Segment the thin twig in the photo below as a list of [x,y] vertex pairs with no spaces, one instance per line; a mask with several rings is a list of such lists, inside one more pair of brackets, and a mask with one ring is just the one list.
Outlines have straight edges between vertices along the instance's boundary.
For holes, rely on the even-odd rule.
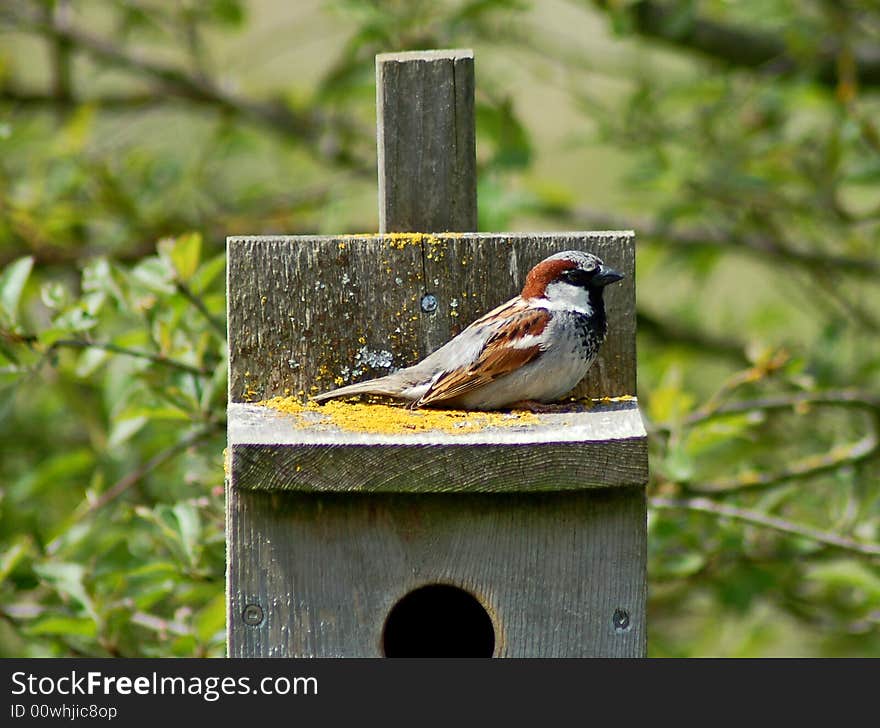
[[146,462],[128,473],[120,479],[93,501],[78,515],[77,520],[99,510],[120,496],[144,477],[190,447],[222,429],[222,425],[218,423],[212,423],[207,426],[193,432],[172,446],[159,452]]
[[764,357],[760,361],[745,369],[734,373],[725,380],[717,391],[700,407],[690,417],[697,420],[706,417],[716,410],[740,387],[765,380],[777,373],[788,361],[790,356],[783,348],[774,352],[772,356]]
[[[785,482],[810,478],[873,458],[880,454],[880,396],[862,390],[830,390],[823,392],[801,392],[758,399],[730,402],[710,409],[702,408],[683,420],[682,425],[691,427],[727,416],[752,412],[775,412],[821,406],[854,408],[866,411],[872,420],[872,432],[855,442],[835,447],[823,454],[808,456],[796,461],[784,469],[773,472],[748,471],[732,478],[719,479],[700,483],[676,481],[677,485],[691,492],[714,493],[725,493],[769,487]],[[653,428],[654,433],[669,433],[670,427],[661,425]]]
[[794,410],[816,406],[848,407],[871,411],[876,413],[880,412],[880,396],[868,391],[853,389],[829,390],[818,392],[801,392],[777,395],[757,399],[729,402],[721,405],[710,411],[698,411],[683,420],[683,425],[691,426],[729,415],[757,411]]
[[735,477],[712,480],[699,484],[683,482],[679,484],[687,491],[704,493],[725,494],[738,491],[769,487],[785,482],[810,478],[867,460],[877,455],[880,448],[877,437],[873,433],[856,442],[834,447],[828,452],[818,455],[811,455],[796,461],[785,468],[774,472],[748,471]]
[[141,112],[146,107],[167,105],[180,100],[163,94],[151,92],[111,93],[93,96],[69,95],[61,97],[53,93],[47,93],[37,90],[30,90],[8,83],[0,87],[0,101],[27,107],[58,107],[66,109],[76,108],[85,105],[101,110],[120,112]]
[[774,530],[785,534],[802,538],[825,545],[873,557],[880,557],[880,545],[857,541],[835,533],[825,531],[760,512],[736,507],[716,502],[707,498],[697,498],[677,499],[658,496],[648,498],[649,507],[661,510],[684,510],[701,513],[717,517],[729,518],[746,524]]
[[131,349],[106,342],[95,341],[88,339],[62,339],[54,342],[49,346],[49,351],[59,348],[73,348],[84,349],[91,348],[147,360],[159,365],[172,368],[198,376],[209,376],[210,371],[171,359],[161,354]]
[[202,314],[209,324],[224,341],[227,333],[225,325],[214,317],[207,308],[203,300],[196,294],[182,281],[177,281],[175,285],[178,292],[182,295]]

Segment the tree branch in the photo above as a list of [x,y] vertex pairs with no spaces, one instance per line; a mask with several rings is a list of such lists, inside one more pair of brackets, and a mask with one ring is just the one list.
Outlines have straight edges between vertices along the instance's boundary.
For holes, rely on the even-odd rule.
[[60,339],[50,344],[49,351],[59,348],[74,348],[83,349],[92,348],[147,360],[159,365],[172,368],[198,376],[209,376],[210,372],[191,365],[168,358],[161,354],[150,352],[130,349],[107,342],[93,341],[89,339]]
[[732,360],[739,364],[750,364],[745,352],[746,347],[744,343],[733,340],[724,339],[684,327],[674,322],[665,321],[640,308],[637,311],[637,331],[641,334],[646,334],[664,344],[685,346],[702,352]]
[[[681,487],[691,492],[712,493],[725,493],[769,487],[792,480],[809,478],[870,459],[880,454],[880,441],[877,434],[880,429],[880,397],[872,393],[856,390],[833,390],[822,392],[801,392],[751,400],[732,402],[709,409],[698,410],[682,421],[682,426],[694,426],[728,415],[759,411],[772,412],[819,406],[831,406],[863,409],[871,415],[873,431],[858,441],[835,447],[823,454],[807,456],[776,472],[748,471],[732,478],[719,479],[700,484],[677,482]],[[668,428],[659,427],[655,430],[668,432]]]
[[874,557],[880,557],[880,545],[860,542],[832,532],[825,531],[753,510],[747,510],[716,502],[707,498],[676,499],[657,496],[648,498],[649,507],[661,510],[686,510],[718,517],[729,518],[746,524],[774,530],[785,534],[802,538],[824,545]]
[[222,425],[218,423],[213,423],[191,433],[173,446],[161,451],[137,468],[128,473],[109,488],[102,492],[100,496],[86,506],[77,519],[96,512],[117,498],[148,474],[199,442],[222,429]]
[[799,408],[815,406],[832,406],[860,408],[880,415],[880,396],[871,392],[853,389],[845,390],[830,390],[819,392],[801,392],[779,395],[756,399],[729,402],[707,411],[697,411],[685,419],[682,424],[690,426],[731,414],[740,414],[758,410],[765,411],[794,410]]
[[148,107],[166,105],[179,99],[156,93],[105,94],[101,96],[77,96],[71,93],[60,96],[56,94],[24,89],[11,83],[0,87],[0,101],[26,107],[71,109],[88,104],[101,110],[119,112],[140,111]]
[[221,339],[225,341],[227,333],[225,324],[214,317],[210,312],[202,299],[189,288],[186,284],[181,281],[177,281],[175,285],[177,291],[193,305],[203,316]]
[[722,494],[768,487],[793,480],[802,480],[836,470],[844,466],[853,465],[876,456],[880,448],[876,435],[872,433],[856,442],[836,447],[826,453],[806,457],[796,461],[784,469],[774,472],[748,471],[732,478],[717,479],[700,484],[679,483],[686,490],[692,492]]
[[[869,415],[871,420],[871,432],[858,441],[836,446],[825,453],[803,457],[781,470],[770,472],[750,470],[733,477],[695,483],[684,480],[673,480],[676,485],[691,492],[725,494],[745,490],[770,487],[787,481],[805,479],[833,471],[845,466],[852,465],[877,457],[880,453],[880,397],[873,393],[859,390],[831,390],[822,392],[800,392],[750,400],[737,401],[698,410],[682,420],[681,425],[691,427],[726,416],[758,411],[771,412],[825,406],[861,409]],[[652,427],[652,432],[656,434],[669,434],[671,430],[666,424]]]
[[[773,34],[717,21],[695,15],[683,22],[679,11],[671,4],[649,0],[640,0],[629,6],[629,15],[635,31],[641,35],[695,51],[732,67],[751,69],[774,75],[806,74],[820,84],[834,88],[838,85],[838,59],[842,49],[838,44],[827,44],[816,49],[812,63],[806,64],[789,53],[784,39]],[[853,52],[853,65],[855,74],[861,86],[880,86],[880,53],[876,47],[864,47]],[[608,10],[614,3],[610,0],[592,0],[601,10]]]
[[[53,95],[60,102],[70,99],[72,95],[72,63],[70,41],[59,35],[54,38],[51,44],[52,78]],[[69,0],[58,0],[53,7],[47,5],[46,12],[46,21],[54,27],[61,29],[67,27],[70,21],[71,13],[71,8]]]
[[718,249],[750,255],[765,263],[770,259],[781,260],[811,271],[832,269],[855,276],[867,278],[880,278],[880,263],[877,259],[845,256],[825,252],[801,250],[790,246],[780,240],[762,236],[709,230],[704,228],[678,229],[654,223],[646,219],[634,219],[630,217],[620,217],[582,208],[571,212],[569,219],[580,228],[611,229],[635,229],[641,237],[654,239],[664,245],[686,249]]
[[[338,139],[354,135],[361,136],[361,131],[345,118],[313,109],[306,111],[293,109],[283,102],[255,100],[240,96],[223,88],[210,79],[195,75],[177,67],[149,59],[70,24],[58,26],[30,13],[9,8],[0,12],[0,18],[23,30],[67,43],[71,50],[85,53],[97,61],[145,77],[158,84],[163,92],[182,99],[199,103],[237,114],[286,136],[295,137],[307,143],[308,148],[323,158],[372,173],[372,166],[351,155]],[[329,137],[337,137],[337,141],[329,144],[325,143]]]

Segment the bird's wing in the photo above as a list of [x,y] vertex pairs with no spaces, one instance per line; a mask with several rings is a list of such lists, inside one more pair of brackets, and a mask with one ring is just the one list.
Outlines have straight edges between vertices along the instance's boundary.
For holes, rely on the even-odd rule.
[[473,326],[497,326],[496,330],[488,337],[479,353],[469,364],[443,371],[436,377],[428,390],[417,402],[417,406],[455,399],[521,367],[538,357],[542,351],[539,338],[549,322],[551,315],[547,310],[528,306],[522,299],[514,299],[474,322]]

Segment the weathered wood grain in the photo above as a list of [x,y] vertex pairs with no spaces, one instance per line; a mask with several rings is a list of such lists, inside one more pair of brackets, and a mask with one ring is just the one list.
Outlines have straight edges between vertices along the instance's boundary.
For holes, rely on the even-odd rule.
[[[229,395],[232,402],[256,401],[274,396],[312,394],[346,383],[381,375],[413,363],[437,348],[468,323],[518,292],[529,269],[546,256],[567,249],[589,250],[626,274],[626,279],[605,289],[609,331],[599,357],[573,394],[592,397],[636,395],[635,304],[635,240],[631,232],[571,232],[561,233],[456,234],[431,236],[265,237],[235,237],[228,240],[228,312],[230,368]],[[439,304],[434,312],[423,312],[421,302],[424,294],[434,294]]]
[[411,435],[387,435],[345,432],[326,426],[302,429],[292,417],[255,405],[231,405],[228,411],[232,485],[242,490],[435,493],[448,492],[518,492],[570,490],[643,484],[647,482],[647,439],[635,402],[622,405],[575,413],[538,415],[539,423],[517,428],[493,428],[462,434],[435,432]]
[[473,52],[468,50],[450,50],[381,54],[376,57],[377,99],[377,123],[380,232],[408,232],[476,231],[477,215]]
[[[230,543],[240,550],[230,562],[230,657],[304,657],[382,656],[382,627],[393,605],[411,590],[432,583],[453,584],[474,594],[494,620],[496,657],[636,657],[645,655],[645,509],[643,488],[624,488],[572,493],[539,494],[441,495],[265,493],[230,491]],[[266,618],[258,625],[246,625],[241,617],[248,604],[258,604]],[[613,623],[615,610],[626,610],[630,623],[618,631]]]

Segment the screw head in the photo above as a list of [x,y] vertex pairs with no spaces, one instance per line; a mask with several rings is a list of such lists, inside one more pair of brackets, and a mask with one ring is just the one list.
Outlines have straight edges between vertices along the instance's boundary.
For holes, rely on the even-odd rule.
[[421,300],[421,308],[424,313],[432,313],[437,310],[439,303],[437,298],[432,294],[425,294]]
[[619,608],[615,610],[615,611],[612,617],[612,623],[615,631],[619,633],[629,631],[631,627],[631,619],[629,613],[625,609]]
[[256,604],[249,604],[243,609],[242,618],[245,624],[255,626],[262,623],[264,616],[263,608]]

